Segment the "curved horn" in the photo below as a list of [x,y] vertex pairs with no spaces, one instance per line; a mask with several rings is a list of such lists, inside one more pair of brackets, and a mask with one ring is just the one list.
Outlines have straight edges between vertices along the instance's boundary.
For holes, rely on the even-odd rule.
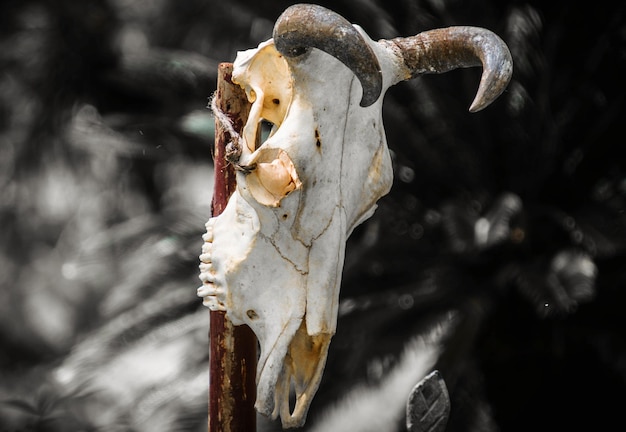
[[462,26],[425,31],[413,37],[397,38],[389,41],[399,48],[411,78],[420,74],[433,73],[442,73],[455,69],[482,65],[483,69],[478,91],[468,111],[476,112],[486,107],[502,93],[510,80],[512,73],[512,59],[508,48],[502,39],[492,32],[483,28]]
[[360,105],[366,107],[374,103],[380,95],[382,90],[382,75],[379,63],[371,48],[364,40],[358,31],[345,18],[330,10],[317,5],[305,4],[297,4],[286,9],[276,22],[273,34],[274,42],[277,50],[286,57],[296,57],[303,54],[311,47],[319,49],[331,55],[339,60],[352,70],[361,83],[363,89],[363,93]]

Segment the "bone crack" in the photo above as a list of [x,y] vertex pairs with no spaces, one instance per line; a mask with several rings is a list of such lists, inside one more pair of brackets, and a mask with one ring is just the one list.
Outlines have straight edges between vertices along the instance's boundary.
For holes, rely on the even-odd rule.
[[[274,248],[282,259],[287,262],[299,273],[304,276],[308,275],[308,270],[300,269],[298,265],[292,260],[282,252],[280,248],[273,238],[265,235],[259,232],[260,237],[266,239]],[[310,248],[303,244],[306,249]]]

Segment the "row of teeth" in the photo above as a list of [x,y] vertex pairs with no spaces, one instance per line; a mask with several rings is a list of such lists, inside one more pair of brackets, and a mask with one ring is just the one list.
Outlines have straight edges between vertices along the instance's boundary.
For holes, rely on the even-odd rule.
[[199,266],[200,272],[199,277],[203,284],[197,290],[197,296],[203,298],[203,305],[214,311],[225,311],[225,305],[219,298],[223,298],[224,292],[223,288],[220,288],[215,285],[216,282],[212,264],[213,234],[213,226],[216,218],[211,218],[205,225],[207,232],[202,237],[204,241],[201,253],[199,257],[201,262]]

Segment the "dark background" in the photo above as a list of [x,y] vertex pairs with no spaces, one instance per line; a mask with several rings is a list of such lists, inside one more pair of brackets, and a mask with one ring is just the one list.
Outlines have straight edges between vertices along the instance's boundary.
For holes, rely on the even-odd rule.
[[[309,427],[356,385],[378,385],[394,370],[406,343],[454,313],[456,325],[438,365],[451,393],[452,411],[447,431],[496,431],[617,430],[625,426],[626,386],[625,294],[626,272],[626,159],[623,155],[626,93],[626,20],[623,2],[513,1],[340,1],[323,3],[364,28],[373,39],[413,35],[423,30],[452,25],[484,26],[501,36],[512,50],[515,74],[506,92],[490,107],[476,115],[466,112],[478,84],[479,68],[423,77],[396,86],[386,96],[384,118],[396,175],[392,193],[381,201],[376,215],[355,232],[348,245],[340,317],[323,382],[309,413]],[[208,312],[196,297],[198,257],[212,189],[213,119],[205,106],[215,87],[217,64],[270,37],[274,20],[292,2],[272,1],[2,0],[0,12],[0,431],[197,431],[206,430]],[[259,430],[276,430],[277,424],[260,419]],[[485,236],[475,236],[476,226],[489,226]],[[401,425],[389,424],[388,431],[403,430]]]

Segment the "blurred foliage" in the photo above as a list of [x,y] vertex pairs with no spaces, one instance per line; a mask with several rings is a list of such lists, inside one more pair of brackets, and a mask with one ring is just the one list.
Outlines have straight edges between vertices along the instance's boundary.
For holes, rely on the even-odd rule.
[[[363,27],[374,39],[411,35],[430,28],[464,24],[487,27],[503,37],[511,49],[515,65],[514,78],[503,96],[479,115],[466,113],[478,82],[478,69],[416,79],[393,88],[386,97],[384,119],[397,175],[392,193],[381,201],[375,217],[356,230],[348,245],[338,331],[333,341],[324,380],[309,414],[309,427],[357,384],[380,383],[397,362],[405,344],[453,311],[458,324],[438,365],[452,393],[451,431],[542,430],[602,430],[624,422],[620,410],[626,402],[626,361],[625,324],[626,160],[622,156],[626,95],[626,6],[607,2],[575,5],[566,1],[343,0],[321,2]],[[0,3],[0,224],[0,408],[0,430],[75,431],[206,430],[208,314],[196,297],[198,253],[211,199],[213,120],[205,106],[215,87],[217,64],[270,37],[274,20],[292,1],[135,0],[5,0]],[[260,419],[259,430],[275,430],[276,424]]]

